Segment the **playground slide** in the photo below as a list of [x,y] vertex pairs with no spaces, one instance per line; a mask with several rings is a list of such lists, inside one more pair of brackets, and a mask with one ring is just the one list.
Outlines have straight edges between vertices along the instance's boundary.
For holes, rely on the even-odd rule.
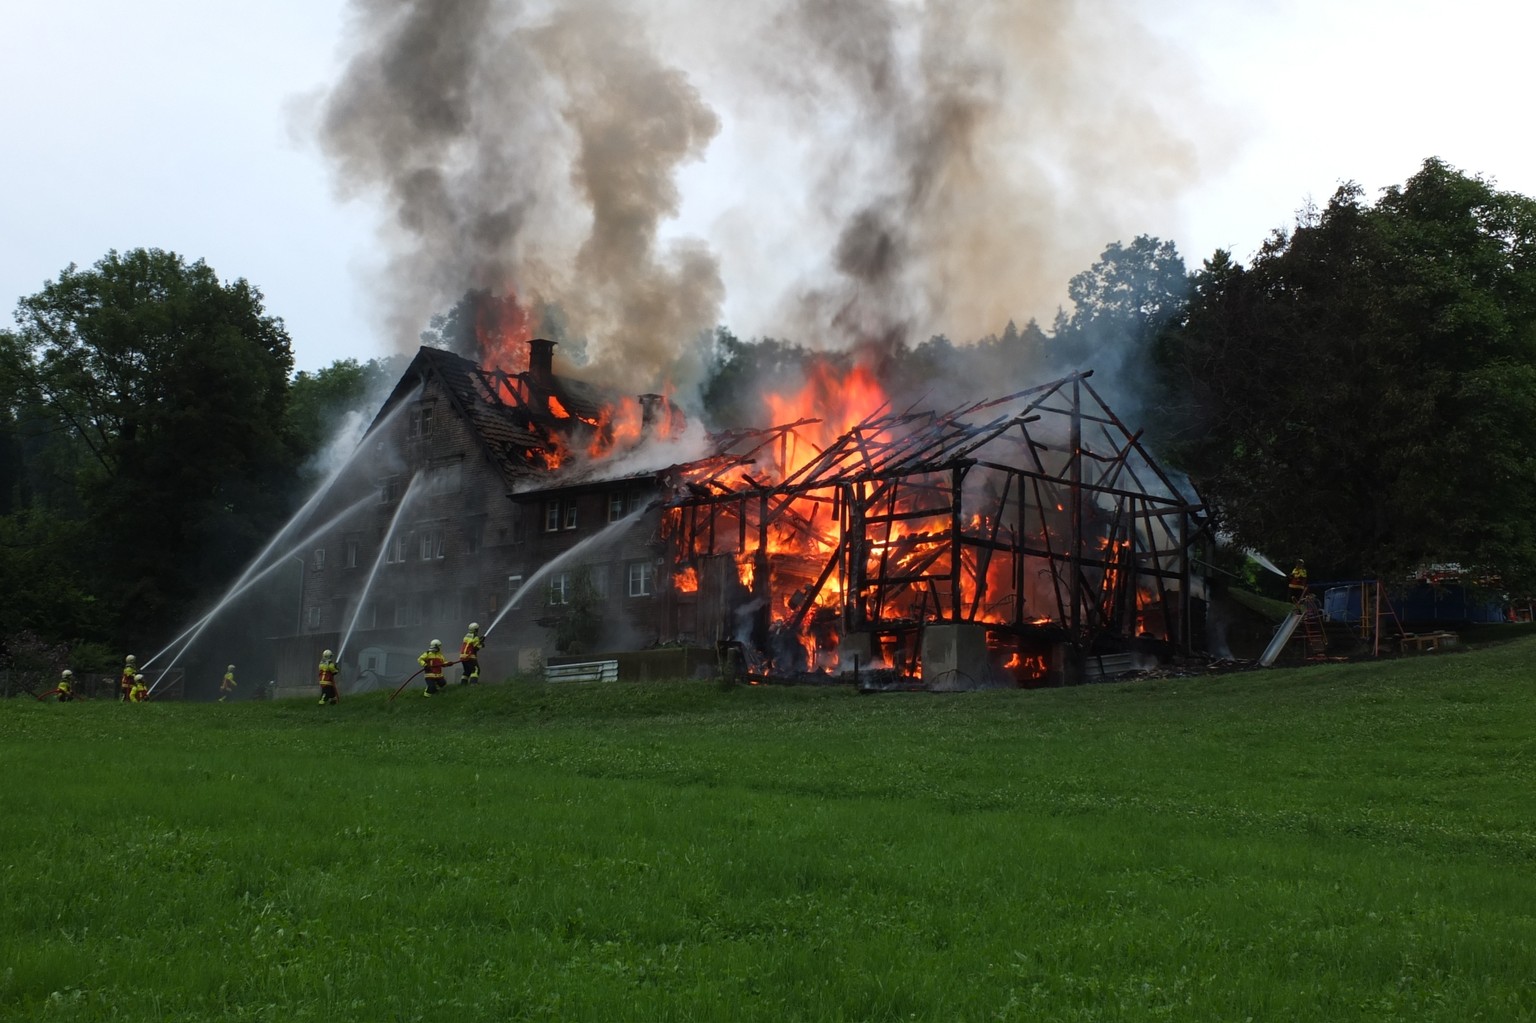
[[1271,641],[1259,660],[1260,666],[1267,667],[1272,666],[1302,620],[1303,614],[1302,609],[1297,609],[1285,618],[1277,628]]

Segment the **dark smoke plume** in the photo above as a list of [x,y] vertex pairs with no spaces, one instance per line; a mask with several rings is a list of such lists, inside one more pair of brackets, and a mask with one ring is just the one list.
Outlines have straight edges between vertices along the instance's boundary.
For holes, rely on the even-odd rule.
[[384,195],[389,203],[387,310],[403,343],[470,288],[558,305],[574,335],[587,339],[594,371],[635,384],[678,375],[677,358],[694,336],[725,318],[739,336],[774,335],[824,347],[913,343],[939,332],[964,342],[1035,314],[1048,320],[1071,275],[1086,267],[1107,241],[1133,235],[1197,179],[1202,157],[1193,130],[1212,121],[1165,43],[1108,0],[797,0],[724,4],[685,0],[353,0],[357,52],[323,108],[322,139],[346,192]]

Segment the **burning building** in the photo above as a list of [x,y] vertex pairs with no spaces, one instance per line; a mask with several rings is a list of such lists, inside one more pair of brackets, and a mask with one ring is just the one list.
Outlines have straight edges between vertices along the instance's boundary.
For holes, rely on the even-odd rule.
[[754,679],[842,679],[940,688],[1066,682],[1090,676],[1105,657],[1170,655],[1200,647],[1201,603],[1187,552],[1208,528],[1201,508],[1181,492],[1080,373],[1022,391],[937,410],[896,407],[871,375],[857,370],[827,387],[769,399],[775,425],[702,437],[664,395],[617,396],[553,373],[553,342],[532,340],[522,372],[484,366],[437,348],[421,348],[367,432],[364,458],[337,478],[323,504],[343,517],[318,536],[303,575],[299,632],[280,641],[283,677],[305,681],[322,647],[343,651],[343,680],[352,690],[390,683],[414,671],[416,655],[434,635],[451,646],[470,620],[491,634],[483,660],[491,676],[531,670],[561,654],[590,657],[671,645],[722,655],[727,669]]

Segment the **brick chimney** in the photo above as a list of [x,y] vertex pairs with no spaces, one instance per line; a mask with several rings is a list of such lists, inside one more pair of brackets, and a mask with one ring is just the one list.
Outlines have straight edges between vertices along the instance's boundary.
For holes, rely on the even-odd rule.
[[553,350],[556,342],[546,339],[536,338],[529,341],[529,372],[533,380],[546,389],[551,386],[553,378],[552,364]]

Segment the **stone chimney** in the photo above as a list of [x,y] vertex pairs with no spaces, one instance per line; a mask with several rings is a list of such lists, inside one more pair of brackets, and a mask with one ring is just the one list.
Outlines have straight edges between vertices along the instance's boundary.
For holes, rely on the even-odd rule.
[[546,389],[550,387],[553,379],[552,360],[555,341],[535,337],[529,343],[529,373],[533,380]]
[[637,399],[640,405],[642,413],[642,428],[648,432],[654,427],[658,415],[664,414],[662,395],[649,393],[638,395]]

